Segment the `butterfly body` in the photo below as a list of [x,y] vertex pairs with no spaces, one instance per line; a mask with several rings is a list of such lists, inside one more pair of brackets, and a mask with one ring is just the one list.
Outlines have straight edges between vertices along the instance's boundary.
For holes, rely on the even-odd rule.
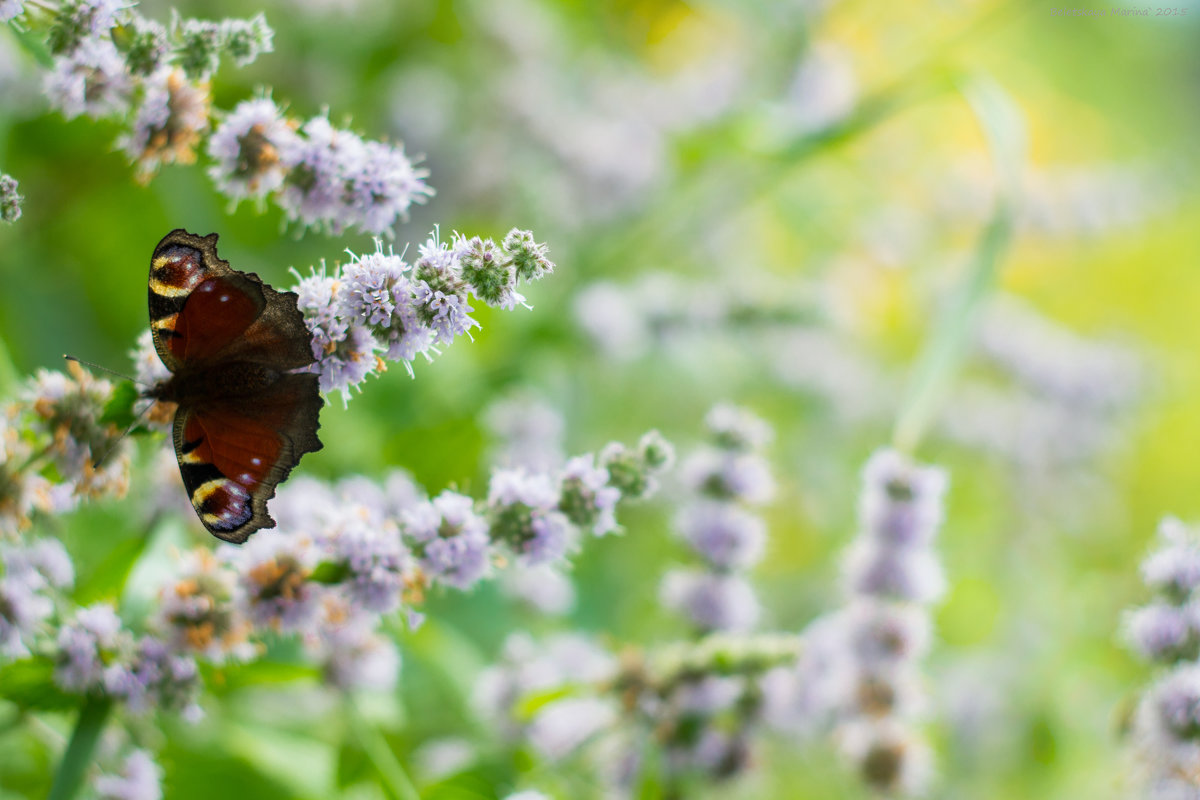
[[316,434],[321,401],[317,375],[298,371],[314,363],[311,341],[294,293],[276,291],[253,274],[238,272],[216,255],[216,233],[203,238],[177,229],[166,236],[155,249],[149,277],[149,304],[153,339],[157,352],[172,376],[146,392],[146,397],[178,404],[172,434],[184,485],[203,525],[218,538],[241,544],[256,530],[275,526],[265,506],[303,454],[323,447]]

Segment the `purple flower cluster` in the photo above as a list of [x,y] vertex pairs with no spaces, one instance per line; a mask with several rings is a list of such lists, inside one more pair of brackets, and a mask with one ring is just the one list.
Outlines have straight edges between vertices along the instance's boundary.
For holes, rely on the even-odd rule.
[[356,257],[329,276],[324,271],[302,278],[296,288],[302,313],[313,334],[313,349],[319,363],[322,391],[340,390],[346,398],[350,388],[358,386],[367,376],[385,368],[388,361],[400,361],[412,375],[412,362],[419,354],[429,360],[438,350],[479,325],[472,316],[469,295],[502,308],[510,308],[524,299],[514,290],[520,280],[536,279],[552,271],[554,265],[546,257],[546,245],[535,242],[530,232],[512,229],[500,243],[455,234],[449,244],[440,240],[436,233],[418,248],[418,258],[411,264],[377,244],[377,252]]
[[265,97],[242,102],[219,123],[208,142],[208,152],[215,164],[208,171],[219,189],[236,202],[246,198],[261,202],[270,195],[292,221],[338,233],[352,227],[378,235],[391,235],[397,221],[405,219],[411,204],[423,202],[433,192],[424,182],[427,172],[414,166],[400,147],[363,139],[352,131],[334,128],[323,114],[302,123],[286,117],[271,99]]
[[[294,223],[337,233],[352,228],[390,237],[397,220],[406,219],[409,207],[433,194],[425,179],[427,172],[414,166],[401,146],[365,139],[348,130],[334,128],[323,114],[305,122],[287,117],[268,96],[242,102],[228,113],[212,110],[208,82],[225,57],[241,68],[273,49],[273,32],[262,13],[248,19],[201,20],[174,16],[169,28],[142,16],[134,7],[114,0],[65,0],[47,17],[25,13],[22,3],[8,0],[0,7],[0,19],[23,16],[32,28],[43,24],[54,61],[44,79],[44,90],[52,105],[70,119],[81,115],[122,120],[126,128],[117,143],[135,163],[139,180],[148,181],[164,163],[193,163],[202,143],[214,164],[208,170],[218,189],[234,201],[273,199]],[[0,175],[0,218],[12,222],[20,213],[16,182]]]
[[73,566],[65,550],[57,540],[41,539],[20,546],[0,544],[0,563],[3,567],[3,573],[0,577],[0,656],[18,658],[29,654],[37,639],[47,632],[48,623],[55,610],[55,591],[70,588],[74,580]]
[[18,181],[10,175],[0,172],[0,220],[11,224],[21,217],[21,204],[24,198],[18,193]]
[[61,513],[72,509],[81,497],[96,497],[108,494],[122,496],[128,487],[129,456],[127,443],[121,442],[119,428],[103,420],[104,409],[112,394],[112,384],[96,379],[72,361],[67,374],[42,370],[25,385],[18,398],[0,413],[0,539],[10,539],[29,526],[34,512]]
[[57,642],[58,659],[54,678],[63,690],[82,694],[103,694],[123,702],[135,713],[145,713],[155,709],[179,709],[189,718],[197,719],[201,712],[195,700],[200,684],[196,662],[188,655],[174,652],[165,641],[149,634],[137,639],[123,624],[110,604],[97,604],[79,610],[72,621],[64,625],[59,632]]
[[47,31],[48,44],[55,60],[45,80],[45,90],[52,104],[69,118],[84,114],[94,117],[132,117],[132,128],[122,140],[123,147],[137,160],[145,178],[162,162],[187,161],[194,157],[193,146],[208,128],[207,80],[218,68],[222,55],[228,55],[239,67],[251,63],[259,54],[272,51],[272,32],[261,14],[249,20],[226,19],[219,23],[174,17],[170,30],[140,15],[135,8],[112,0],[66,0],[55,10]]
[[[57,683],[70,692],[108,694],[137,713],[158,706],[196,712],[193,699],[198,683],[197,660],[213,664],[248,661],[260,654],[263,635],[297,635],[310,658],[321,666],[328,685],[340,689],[391,689],[401,661],[394,642],[380,632],[384,616],[402,609],[411,627],[419,624],[424,592],[438,585],[468,591],[501,563],[560,561],[582,532],[561,505],[590,509],[588,531],[598,535],[616,526],[611,507],[624,495],[609,484],[608,473],[589,455],[570,462],[579,465],[549,473],[497,471],[486,501],[447,489],[429,500],[404,472],[395,472],[379,483],[358,476],[332,485],[300,477],[283,486],[273,508],[282,532],[257,536],[242,546],[222,545],[215,553],[203,548],[182,555],[173,576],[160,587],[156,612],[147,622],[149,632],[137,638],[107,604],[83,609],[57,632]],[[71,565],[59,546],[45,543],[0,551],[7,566],[0,580],[0,645],[6,655],[23,656],[54,610],[48,592],[71,584]],[[637,448],[618,448],[623,452],[659,454],[667,445],[655,434],[648,434]],[[650,484],[664,462],[654,458],[642,461],[640,485]]]
[[701,563],[701,568],[674,569],[665,576],[659,593],[664,605],[682,614],[702,632],[748,630],[758,622],[759,602],[744,573],[757,564],[764,554],[767,530],[761,518],[749,510],[771,498],[775,486],[766,462],[760,451],[773,435],[769,425],[741,408],[722,404],[713,408],[705,420],[712,443],[699,448],[684,461],[681,470],[692,497],[676,514],[675,529]]
[[1147,777],[1146,796],[1156,798],[1183,797],[1194,791],[1194,784],[1188,777],[1200,770],[1200,530],[1172,517],[1165,517],[1158,527],[1159,545],[1142,563],[1142,579],[1155,594],[1153,601],[1130,612],[1125,619],[1125,637],[1141,656],[1166,670],[1143,695],[1134,716],[1134,732]]
[[931,625],[928,607],[944,591],[944,578],[932,544],[944,516],[943,499],[948,480],[942,469],[918,465],[896,450],[881,450],[872,455],[864,470],[859,509],[860,533],[847,549],[844,576],[849,602],[845,607],[812,623],[803,635],[806,649],[794,669],[771,676],[770,691],[773,722],[788,730],[813,731],[832,724],[839,747],[866,783],[879,791],[902,795],[921,794],[931,778],[931,755],[927,744],[914,728],[924,705],[918,666],[929,646]]
[[138,749],[132,751],[125,757],[117,774],[99,774],[93,782],[93,788],[100,800],[160,800],[162,793],[161,785],[163,770],[153,759],[149,752]]
[[643,652],[626,647],[620,659],[579,634],[561,633],[539,641],[522,632],[508,636],[499,662],[483,671],[475,685],[475,706],[511,742],[527,742],[538,757],[550,763],[571,759],[573,771],[586,764],[594,773],[608,796],[630,796],[644,767],[648,743],[662,750],[656,773],[669,790],[695,777],[719,780],[735,776],[749,764],[752,739],[761,726],[760,697],[762,676],[779,665],[795,661],[798,649],[796,636],[714,635],[697,642],[661,645]]

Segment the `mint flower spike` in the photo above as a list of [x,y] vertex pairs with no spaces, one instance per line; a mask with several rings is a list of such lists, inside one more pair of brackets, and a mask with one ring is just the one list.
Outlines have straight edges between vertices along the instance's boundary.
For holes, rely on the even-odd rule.
[[[323,392],[340,391],[347,403],[352,389],[359,389],[368,376],[384,371],[389,362],[401,362],[412,377],[414,360],[420,355],[430,362],[443,346],[479,327],[468,298],[485,294],[511,310],[522,297],[515,292],[515,269],[511,268],[512,255],[492,240],[455,234],[451,243],[442,241],[436,228],[428,240],[419,246],[416,260],[411,264],[377,239],[375,252],[358,255],[350,251],[350,262],[328,274],[314,270],[295,287],[301,310],[313,335],[313,351]],[[261,112],[274,119],[270,100],[263,100],[255,113]],[[505,272],[504,287],[493,282],[493,267]],[[488,255],[488,265],[484,265],[483,253]],[[221,141],[237,139],[229,135]]]
[[1148,797],[1184,796],[1195,789],[1188,777],[1200,768],[1200,753],[1195,744],[1200,725],[1200,527],[1169,516],[1159,521],[1157,546],[1141,563],[1142,580],[1154,594],[1149,603],[1126,613],[1122,630],[1131,648],[1162,670],[1157,679],[1144,691],[1133,717],[1133,746],[1142,764]]
[[135,15],[130,23],[128,33],[129,41],[125,51],[126,65],[131,74],[137,76],[151,76],[166,64],[170,51],[170,43],[167,29],[158,22]]
[[809,662],[795,679],[834,688],[819,704],[838,715],[834,734],[844,756],[873,790],[909,796],[924,793],[933,776],[931,750],[915,726],[924,698],[915,674],[918,665],[928,647],[931,625],[929,607],[944,592],[945,580],[933,543],[944,516],[944,495],[949,481],[943,469],[921,465],[895,450],[885,449],[873,453],[862,472],[863,485],[859,505],[859,534],[846,550],[844,578],[850,601],[846,607],[811,624],[805,637],[826,654],[821,661]]
[[221,24],[221,39],[226,51],[237,66],[242,67],[254,62],[260,54],[273,52],[273,31],[269,26],[262,12],[247,20],[235,19],[226,19]]
[[18,192],[18,181],[8,174],[0,173],[0,220],[9,223],[15,222],[20,218],[22,213],[21,204],[24,199]]
[[[426,182],[428,172],[407,156],[401,144],[367,140],[350,131],[334,129],[325,113],[306,122],[287,116],[268,96],[245,101],[226,113],[209,109],[208,80],[218,71],[223,55],[241,68],[274,49],[274,33],[261,13],[247,19],[199,20],[172,13],[169,28],[144,17],[118,0],[63,0],[47,27],[53,65],[44,78],[44,91],[53,106],[69,119],[80,115],[123,120],[128,128],[117,141],[136,163],[138,180],[149,180],[163,163],[191,163],[202,144],[214,163],[208,170],[218,190],[235,202],[250,198],[261,208],[269,199],[280,206],[290,221],[336,234],[351,228],[390,238],[397,223],[406,219],[413,204],[425,202],[434,192]],[[534,279],[549,270],[543,247],[530,240],[515,243],[522,266],[511,269],[515,278]],[[505,278],[485,273],[475,275],[482,300],[508,307],[522,301]],[[0,22],[22,13],[23,3],[0,0]],[[3,220],[15,220],[14,200],[5,200]],[[218,122],[209,136],[210,120],[214,115]]]
[[107,36],[112,28],[117,24],[118,15],[125,11],[125,6],[122,0],[62,0],[55,13],[49,30],[48,43],[50,51],[57,56],[71,55],[86,41]]
[[[683,616],[702,633],[751,630],[758,621],[760,609],[756,594],[745,574],[763,557],[767,535],[765,523],[752,509],[772,497],[775,486],[766,461],[760,451],[774,434],[769,425],[744,409],[721,403],[709,411],[705,420],[710,442],[694,450],[684,461],[680,472],[690,495],[675,516],[675,529],[701,564],[700,568],[677,568],[667,571],[660,587],[660,602]],[[666,458],[650,440],[643,448],[647,458]]]

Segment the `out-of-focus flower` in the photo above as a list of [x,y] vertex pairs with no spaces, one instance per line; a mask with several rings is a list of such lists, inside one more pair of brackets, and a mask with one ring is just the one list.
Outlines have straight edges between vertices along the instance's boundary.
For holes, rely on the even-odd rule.
[[539,613],[550,615],[561,615],[567,613],[574,606],[576,597],[574,585],[568,576],[563,573],[562,569],[551,564],[541,564],[527,567],[517,564],[502,573],[500,586],[504,593],[523,602]]
[[703,630],[744,631],[751,629],[758,621],[761,609],[753,589],[745,579],[738,575],[713,573],[701,570],[676,569],[668,572],[664,577],[660,591],[660,599],[663,605],[684,615]]
[[24,11],[24,0],[0,0],[0,22],[7,22],[21,15]]
[[563,461],[563,416],[552,406],[532,391],[518,391],[492,402],[484,411],[483,420],[485,426],[498,441],[492,462],[501,467],[546,471],[559,467]]
[[271,99],[265,97],[240,103],[219,124],[209,139],[207,146],[208,154],[216,163],[208,170],[219,190],[236,201],[246,198],[260,199],[282,187],[288,171],[279,154],[294,147],[295,131]]
[[325,605],[324,616],[316,630],[307,635],[306,639],[321,661],[326,682],[331,686],[344,691],[359,690],[392,691],[398,682],[401,663],[399,651],[394,642],[374,630],[374,618],[364,614],[350,602],[331,599]]
[[34,641],[54,612],[53,591],[70,587],[74,580],[74,568],[64,548],[56,539],[39,539],[21,546],[0,545],[0,566],[4,567],[0,580],[0,655],[19,657],[27,654]]
[[596,535],[602,535],[617,529],[615,517],[615,506],[621,496],[620,490],[609,485],[610,477],[607,470],[596,466],[594,456],[589,454],[571,458],[561,470],[558,507],[575,526]]
[[684,507],[677,516],[676,526],[682,536],[707,563],[720,570],[744,570],[755,565],[762,557],[766,541],[766,527],[761,518],[735,505],[705,500]]
[[572,539],[573,531],[564,515],[557,508],[559,496],[547,475],[515,470],[496,470],[489,483],[488,514],[491,535],[494,540],[505,543],[525,563],[530,565],[555,561],[563,557],[574,543]]
[[902,723],[887,719],[861,720],[846,724],[839,730],[838,741],[847,758],[855,765],[862,780],[874,790],[888,794],[906,796],[920,796],[927,791],[933,776],[932,754],[926,741]]
[[410,555],[402,542],[399,528],[392,521],[371,519],[364,507],[351,505],[334,514],[333,519],[325,523],[317,541],[328,554],[329,561],[347,572],[340,584],[353,604],[377,614],[387,614],[398,607],[409,567]]
[[137,163],[139,178],[148,181],[162,164],[176,163],[189,164],[195,161],[195,149],[209,126],[209,97],[207,85],[188,83],[179,70],[164,69],[143,80],[143,94],[129,133],[117,142]]
[[125,61],[109,38],[90,37],[82,40],[70,53],[56,57],[53,69],[46,77],[45,90],[52,106],[58,108],[68,120],[85,113],[94,118],[124,114],[128,109],[132,84],[125,67]]
[[240,613],[246,616],[257,627],[287,632],[303,630],[315,620],[320,610],[322,590],[319,585],[310,580],[317,555],[310,538],[276,533],[252,538],[246,545],[221,547],[223,558],[237,573],[234,601]]
[[207,549],[196,549],[182,557],[177,575],[160,590],[157,622],[173,649],[183,652],[190,652],[212,663],[220,664],[229,659],[238,661],[249,660],[257,650],[248,640],[251,630],[250,623],[233,603],[236,575]]
[[107,36],[116,23],[118,16],[124,8],[118,0],[64,0],[54,11],[54,16],[49,29],[48,44],[51,52],[57,55],[71,55],[89,42]]
[[486,520],[475,512],[473,500],[469,497],[447,490],[432,500],[417,505],[402,515],[402,528],[413,552],[417,556],[424,571],[431,579],[465,590],[481,579],[489,568],[491,547]]
[[[683,460],[682,479],[690,495],[675,517],[675,528],[706,570],[673,570],[664,576],[659,595],[664,605],[682,614],[702,632],[747,630],[756,624],[760,611],[756,595],[743,574],[761,559],[766,545],[766,528],[761,518],[751,512],[750,507],[770,498],[775,486],[766,461],[758,452],[772,436],[771,427],[745,409],[719,403],[706,416],[706,428],[712,444],[704,444]],[[689,751],[685,760],[698,755]]]
[[812,664],[818,669],[839,671],[845,680],[835,730],[841,749],[864,781],[879,792],[912,796],[926,791],[931,775],[931,756],[927,744],[912,727],[924,703],[914,671],[928,646],[930,626],[928,607],[944,591],[945,579],[932,544],[944,516],[943,501],[948,479],[940,468],[919,465],[899,452],[887,449],[873,453],[863,470],[863,484],[859,504],[859,534],[846,551],[845,576],[850,602],[845,608],[821,620],[813,630],[842,651],[834,658]]
[[611,725],[617,719],[617,709],[612,701],[591,697],[560,699],[543,707],[531,721],[527,735],[531,745],[542,757],[551,761],[558,761],[569,755],[598,733]]
[[112,385],[107,381],[95,378],[75,362],[68,362],[68,374],[40,370],[23,392],[23,399],[32,413],[32,429],[51,438],[48,451],[60,473],[62,485],[70,486],[76,495],[92,497],[107,495],[123,496],[129,484],[129,445],[121,440],[121,431],[113,424],[102,421],[104,409],[112,394]]
[[22,214],[21,205],[24,199],[18,192],[18,181],[8,174],[0,173],[0,220],[10,223],[17,221]]
[[149,752],[138,749],[131,752],[125,759],[118,774],[101,774],[94,779],[93,787],[100,800],[159,800],[162,796],[161,782],[163,775],[163,770],[154,760]]
[[83,693],[103,688],[106,666],[114,662],[131,659],[134,638],[122,628],[121,622],[111,605],[99,604],[78,610],[72,621],[63,626],[59,633],[57,643],[59,655],[55,673],[56,682],[65,690]]

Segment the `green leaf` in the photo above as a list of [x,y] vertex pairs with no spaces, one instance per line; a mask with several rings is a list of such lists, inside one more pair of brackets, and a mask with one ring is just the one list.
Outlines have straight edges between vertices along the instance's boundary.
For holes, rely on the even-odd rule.
[[79,605],[86,605],[103,600],[114,600],[120,597],[130,574],[151,538],[148,534],[125,539],[117,543],[101,562],[78,587],[74,596]]
[[122,429],[130,428],[137,419],[132,408],[140,396],[138,388],[131,381],[122,381],[115,386],[111,397],[103,410],[99,421],[103,424],[112,424]]
[[367,780],[374,774],[365,750],[354,741],[345,741],[338,751],[336,771],[336,781],[338,788],[342,789]]
[[12,361],[7,347],[2,339],[0,339],[0,398],[7,397],[12,394],[20,380],[16,369]]
[[231,664],[220,667],[206,666],[202,668],[206,685],[216,692],[228,692],[255,686],[283,685],[300,682],[317,682],[321,676],[318,668],[310,664],[265,659],[241,664]]
[[77,707],[80,699],[65,692],[58,687],[53,678],[54,664],[52,660],[43,656],[35,657],[14,662],[0,667],[0,696],[24,709],[51,711],[59,711]]
[[316,583],[330,585],[343,582],[350,574],[349,565],[343,562],[322,562],[315,567],[310,576],[310,580]]
[[572,696],[578,688],[568,684],[541,691],[529,693],[523,696],[513,709],[517,720],[529,721],[544,707],[558,700]]
[[54,64],[54,60],[44,40],[44,36],[32,30],[25,30],[10,21],[9,27],[11,32],[15,35],[23,49],[32,55],[43,68],[51,68]]

